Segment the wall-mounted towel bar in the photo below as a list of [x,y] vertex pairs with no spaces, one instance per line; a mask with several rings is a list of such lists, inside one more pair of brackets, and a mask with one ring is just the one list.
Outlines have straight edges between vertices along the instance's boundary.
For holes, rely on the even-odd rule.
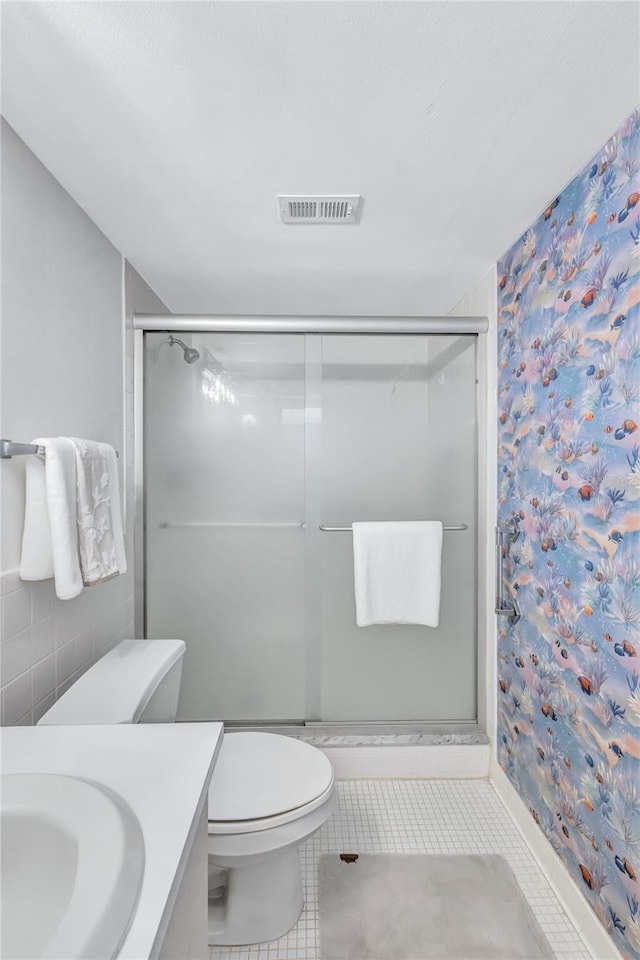
[[511,624],[514,625],[521,619],[517,603],[514,597],[507,600],[505,597],[503,564],[508,554],[510,546],[519,538],[520,534],[518,518],[514,516],[504,524],[499,524],[495,529],[495,567],[496,589],[495,614],[499,616],[506,616]]
[[[0,439],[0,459],[10,459],[15,456],[32,455],[36,455],[45,456],[45,446],[34,444],[17,443],[10,440],[4,439]],[[118,450],[115,456],[119,456]]]
[[34,444],[16,443],[10,440],[0,439],[0,459],[9,459],[14,456],[29,455],[44,455],[44,446]]
[[[334,526],[320,525],[318,529],[323,532],[352,532],[352,526]],[[457,525],[443,525],[443,531],[464,531],[468,529],[468,525],[465,523]]]

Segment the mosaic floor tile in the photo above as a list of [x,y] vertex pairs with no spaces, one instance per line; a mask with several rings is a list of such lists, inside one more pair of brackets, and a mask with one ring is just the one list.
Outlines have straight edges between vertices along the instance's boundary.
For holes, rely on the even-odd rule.
[[338,805],[334,815],[301,849],[305,895],[305,908],[296,926],[279,940],[247,947],[210,948],[210,960],[318,960],[317,899],[317,862],[320,854],[334,852],[389,853],[500,853],[508,860],[528,901],[558,960],[590,960],[590,955],[545,878],[515,824],[509,816],[490,783],[484,780],[359,780],[338,782]]

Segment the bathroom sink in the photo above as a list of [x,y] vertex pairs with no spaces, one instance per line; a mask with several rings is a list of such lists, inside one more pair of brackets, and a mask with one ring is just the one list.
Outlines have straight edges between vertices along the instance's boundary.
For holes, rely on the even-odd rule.
[[116,957],[134,914],[144,870],[144,845],[141,829],[133,812],[121,798],[100,785],[73,777],[34,773],[1,776],[1,842],[0,881],[1,912],[0,955],[5,960],[13,958],[101,958]]

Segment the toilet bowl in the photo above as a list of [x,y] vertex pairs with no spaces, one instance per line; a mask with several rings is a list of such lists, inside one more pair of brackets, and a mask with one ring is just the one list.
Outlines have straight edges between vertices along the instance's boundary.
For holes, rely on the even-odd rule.
[[[328,820],[335,803],[334,773],[329,759],[315,747],[284,735],[252,732],[226,733],[210,785],[208,804],[209,908],[209,943],[213,945],[241,945],[279,938],[295,924],[304,905],[298,846]],[[185,643],[180,640],[123,640],[83,674],[40,720],[39,724],[71,724],[161,722],[175,722]]]
[[270,733],[240,732],[225,735],[209,792],[209,944],[214,945],[248,944],[280,937],[296,923],[303,906],[303,891],[298,845],[316,832],[329,817],[335,805],[334,773],[329,759],[314,747],[289,737]]

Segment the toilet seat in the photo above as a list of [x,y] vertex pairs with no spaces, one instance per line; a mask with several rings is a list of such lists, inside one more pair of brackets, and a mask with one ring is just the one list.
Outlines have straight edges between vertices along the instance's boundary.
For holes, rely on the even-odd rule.
[[209,819],[208,830],[209,835],[216,835],[245,834],[269,830],[292,822],[296,820],[301,819],[320,807],[332,796],[334,789],[334,781],[332,776],[330,784],[322,794],[306,805],[276,816],[260,818],[246,821],[216,821]]
[[316,748],[293,738],[277,734],[250,732],[242,732],[225,735],[209,791],[209,834],[251,833],[276,827],[302,817],[321,806],[332,793],[334,785],[333,767],[327,757]]

